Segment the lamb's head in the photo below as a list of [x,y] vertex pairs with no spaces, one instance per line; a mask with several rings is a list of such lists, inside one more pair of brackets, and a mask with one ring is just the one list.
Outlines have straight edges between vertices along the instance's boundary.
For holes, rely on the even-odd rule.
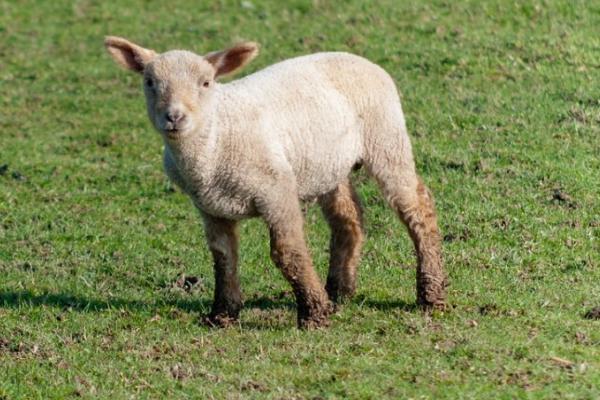
[[258,53],[258,45],[252,42],[241,43],[227,50],[212,52],[202,56],[184,50],[174,50],[159,54],[152,50],[141,47],[122,38],[108,36],[105,40],[106,48],[118,64],[143,76],[144,89],[149,117],[157,130],[170,140],[177,140],[194,131],[195,127],[200,126],[210,114],[215,90],[215,80],[221,76],[230,74],[240,69],[252,60]]

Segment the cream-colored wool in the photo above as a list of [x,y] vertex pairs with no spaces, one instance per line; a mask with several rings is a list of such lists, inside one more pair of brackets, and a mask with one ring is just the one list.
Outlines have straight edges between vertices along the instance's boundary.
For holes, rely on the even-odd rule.
[[[255,43],[244,43],[227,50],[202,56],[186,51],[176,50],[158,54],[120,38],[108,37],[105,45],[118,63],[143,75],[149,118],[164,140],[164,167],[169,177],[189,195],[211,227],[219,220],[232,221],[254,216],[262,216],[273,232],[290,232],[282,242],[303,241],[298,201],[324,196],[346,183],[353,166],[362,163],[381,186],[387,199],[410,227],[409,217],[404,215],[419,208],[418,178],[398,94],[393,80],[382,68],[361,57],[346,53],[320,53],[286,60],[240,79],[224,84],[215,81],[219,76],[233,72],[251,61],[259,51]],[[444,278],[442,272],[433,274],[438,295],[423,301],[433,304],[442,303]],[[311,289],[317,302],[324,302],[320,283]],[[224,238],[214,238],[212,248],[231,242],[225,234]],[[306,288],[294,289],[300,302]],[[287,228],[285,224],[300,224],[300,230]],[[219,254],[228,254],[232,250],[224,247]],[[303,242],[298,251],[303,254],[306,250]],[[314,318],[315,325],[321,324],[324,319]],[[284,270],[289,261],[281,261]]]

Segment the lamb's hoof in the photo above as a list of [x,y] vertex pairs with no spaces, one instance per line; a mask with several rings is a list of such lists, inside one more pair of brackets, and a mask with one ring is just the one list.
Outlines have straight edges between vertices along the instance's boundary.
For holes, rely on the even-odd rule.
[[243,304],[241,300],[233,299],[219,299],[213,303],[210,315],[203,317],[201,321],[205,326],[224,328],[236,324],[238,320],[239,314]]
[[238,319],[236,316],[232,316],[228,314],[224,313],[215,314],[211,314],[202,318],[202,324],[213,328],[225,328],[233,325],[237,323]]
[[436,311],[446,311],[448,308],[447,304],[444,302],[430,303],[426,303],[418,302],[417,304],[424,312],[429,313]]
[[318,316],[312,316],[309,318],[303,318],[298,320],[298,328],[304,330],[312,330],[321,328],[325,328],[331,325],[328,316],[323,315]]
[[329,317],[334,311],[334,305],[328,301],[319,307],[312,306],[309,313],[305,313],[299,312],[298,317],[298,329],[309,330],[323,328],[330,326],[330,322]]
[[428,299],[424,296],[419,296],[417,300],[417,305],[424,311],[429,313],[435,311],[446,311],[448,307],[447,306],[446,300],[445,296],[440,296],[436,297],[430,296]]
[[423,284],[418,285],[417,296],[417,305],[426,312],[439,311],[444,311],[448,309],[446,301],[447,295],[448,280],[444,279],[441,283],[433,284],[429,281],[427,285]]
[[337,305],[342,305],[348,303],[354,297],[355,291],[355,287],[339,287],[332,285],[327,285],[326,288],[329,300],[334,304],[334,312],[337,312],[338,308]]

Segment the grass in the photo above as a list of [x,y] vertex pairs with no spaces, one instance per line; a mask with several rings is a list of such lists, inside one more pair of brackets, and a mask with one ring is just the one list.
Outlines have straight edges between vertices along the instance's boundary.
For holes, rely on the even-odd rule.
[[[35,398],[271,398],[275,399],[384,398],[454,399],[523,398],[587,399],[600,397],[600,322],[583,318],[587,311],[600,304],[600,156],[600,5],[584,1],[358,1],[334,2],[295,0],[284,3],[266,0],[212,2],[136,0],[124,4],[91,0],[25,1],[0,2],[0,385],[0,399]],[[241,248],[242,282],[246,303],[239,326],[219,331],[198,324],[199,317],[209,310],[212,294],[212,267],[195,211],[183,194],[172,190],[161,169],[161,142],[146,119],[139,78],[116,68],[102,49],[105,34],[121,35],[155,49],[186,48],[204,53],[246,38],[262,43],[262,55],[248,68],[250,72],[287,57],[323,50],[344,50],[361,54],[388,69],[399,85],[419,170],[435,194],[443,233],[445,261],[450,275],[450,311],[427,316],[414,309],[414,259],[409,238],[372,183],[359,174],[356,180],[366,211],[367,233],[357,297],[334,317],[330,329],[304,333],[295,329],[294,303],[286,283],[269,261],[267,229],[257,220],[243,223]],[[326,274],[328,231],[316,207],[307,211],[307,234],[320,275]],[[201,279],[190,291],[175,283],[183,274]]]

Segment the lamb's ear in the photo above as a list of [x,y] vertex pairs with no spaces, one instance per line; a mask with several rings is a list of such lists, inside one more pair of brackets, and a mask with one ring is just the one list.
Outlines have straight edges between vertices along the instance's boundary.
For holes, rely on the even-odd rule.
[[257,43],[253,42],[244,42],[225,50],[208,53],[204,57],[207,61],[213,65],[216,71],[215,77],[217,77],[233,73],[246,65],[258,55],[259,51],[259,47]]
[[156,56],[156,53],[152,50],[141,47],[123,38],[111,36],[106,36],[104,43],[106,48],[116,62],[127,69],[140,73],[144,71],[145,66]]

